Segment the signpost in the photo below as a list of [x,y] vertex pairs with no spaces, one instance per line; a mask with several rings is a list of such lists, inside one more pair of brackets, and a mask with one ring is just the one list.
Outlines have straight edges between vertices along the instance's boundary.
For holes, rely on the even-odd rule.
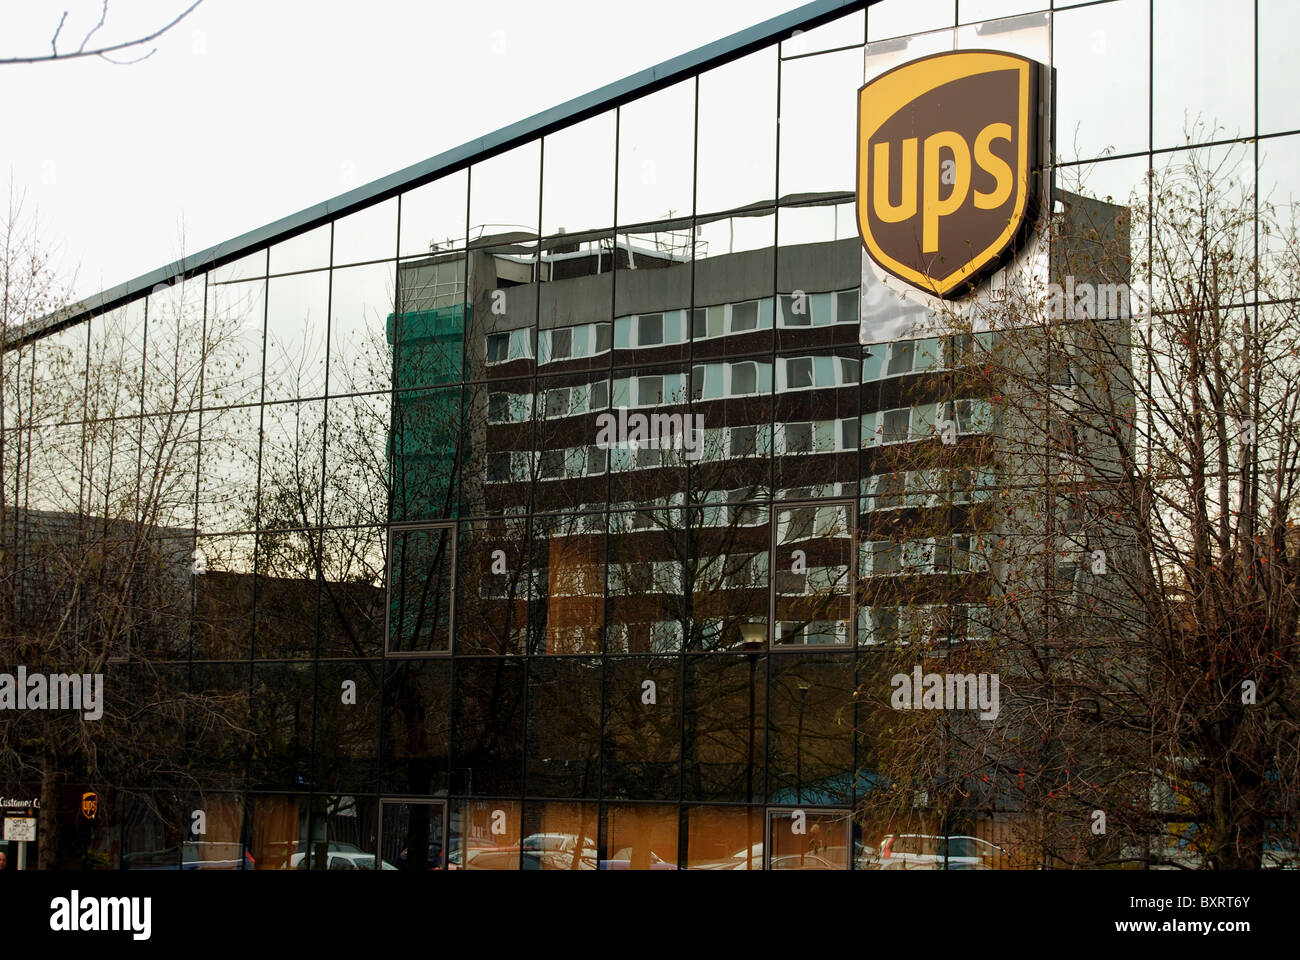
[[37,822],[35,817],[7,817],[4,821],[4,840],[12,842],[34,842]]
[[16,870],[26,870],[26,861],[27,845],[36,839],[37,818],[33,816],[10,816],[4,816],[3,839],[8,842],[14,842],[18,843]]

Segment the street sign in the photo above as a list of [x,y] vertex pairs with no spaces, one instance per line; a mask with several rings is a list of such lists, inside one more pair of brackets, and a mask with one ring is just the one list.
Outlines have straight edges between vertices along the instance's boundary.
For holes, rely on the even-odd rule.
[[35,817],[6,817],[4,821],[4,841],[16,841],[35,842],[36,828],[37,821]]

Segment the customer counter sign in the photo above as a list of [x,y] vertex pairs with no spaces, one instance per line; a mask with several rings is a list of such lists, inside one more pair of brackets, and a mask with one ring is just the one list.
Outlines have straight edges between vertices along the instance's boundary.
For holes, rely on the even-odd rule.
[[968,293],[1014,251],[1034,213],[1040,138],[1039,63],[1010,53],[978,50],[938,54],[901,65],[868,82],[859,92],[857,209],[860,234],[868,257],[880,270],[929,296],[951,299]]

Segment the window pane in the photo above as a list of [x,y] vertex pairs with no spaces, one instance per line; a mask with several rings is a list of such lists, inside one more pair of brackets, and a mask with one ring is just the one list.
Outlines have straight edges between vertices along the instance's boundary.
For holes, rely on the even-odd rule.
[[404,257],[415,255],[422,256],[442,250],[463,249],[465,245],[468,190],[468,171],[461,170],[403,194],[401,198],[400,255]]
[[1300,56],[1300,10],[1287,0],[1258,0],[1259,77],[1257,86],[1259,94],[1259,133],[1264,134],[1300,128],[1300,114],[1293,88],[1294,66]]
[[329,292],[329,272],[321,271],[270,279],[268,291],[266,353],[266,397],[267,401],[323,396]]
[[605,552],[604,515],[593,516],[595,525],[582,515],[539,517],[534,520],[531,572],[532,607],[529,619],[533,652],[556,654],[597,652],[600,648],[605,618]]
[[785,199],[797,194],[814,193],[853,193],[856,188],[856,126],[839,118],[856,116],[858,91],[863,82],[864,52],[859,48],[794,60],[781,64],[780,198]]
[[529,708],[526,753],[526,776],[528,793],[535,796],[576,797],[595,797],[599,788],[601,721],[601,667],[598,659],[565,657],[532,661],[529,672]]
[[561,233],[573,234],[612,227],[614,222],[614,196],[616,112],[610,111],[546,136],[544,146],[542,233],[549,236]]
[[620,225],[643,223],[692,213],[694,166],[692,151],[688,145],[694,143],[695,106],[695,81],[691,79],[622,106],[619,110],[618,205],[616,222]]
[[925,31],[939,27],[952,25],[954,13],[953,5],[945,3],[919,5],[907,0],[882,0],[868,8],[868,18],[867,23],[868,39],[872,41]]
[[774,200],[775,195],[776,167],[777,47],[770,47],[702,74],[699,78],[696,205],[699,212],[708,213]]
[[596,870],[598,863],[597,841],[599,822],[599,805],[594,803],[550,802],[528,803],[525,809],[524,839],[522,843],[522,865],[524,870]]
[[[379,789],[380,682],[383,666],[381,661],[338,661],[317,664],[316,730],[314,779],[317,786],[333,791],[355,790],[369,792]],[[355,692],[355,700],[349,703],[342,696],[345,688]]]
[[247,282],[209,285],[207,301],[207,327],[211,345],[204,362],[203,402],[207,408],[260,401],[262,391],[262,372],[267,280],[254,280]]
[[791,654],[773,658],[771,665],[769,720],[769,803],[823,805],[850,801],[852,792],[853,737],[848,725],[835,722],[838,712],[853,701],[853,659],[837,655]]
[[457,660],[455,666],[454,747],[453,776],[455,793],[480,796],[519,796],[522,792],[525,728],[525,665],[523,660],[503,658],[468,658]]
[[470,801],[466,800],[454,806],[451,823],[449,865],[454,868],[470,870],[521,870],[521,804],[517,801]]
[[673,800],[678,796],[678,778],[681,741],[681,663],[676,657],[620,658],[607,659],[605,671],[604,776],[602,791],[608,797]]
[[397,225],[398,203],[397,197],[368,207],[335,221],[333,243],[333,265],[342,265],[389,259],[397,254]]
[[673,806],[638,804],[610,804],[605,806],[602,855],[600,861],[600,870],[677,870],[677,852],[679,821],[678,807]]
[[695,656],[687,659],[683,703],[685,731],[684,799],[707,801],[760,801],[764,791],[766,728],[766,656],[752,650],[744,657]]
[[329,267],[332,231],[332,224],[327,223],[302,234],[274,245],[270,249],[269,270],[271,274],[282,274],[302,271],[317,270]]
[[255,789],[306,788],[311,775],[312,753],[314,688],[313,666],[309,663],[267,663],[254,665],[253,672],[251,723],[259,748],[254,753],[249,772],[249,785]]
[[349,527],[324,531],[323,536],[323,565],[320,600],[321,657],[373,657],[382,655],[385,617],[384,568],[385,531],[378,527]]
[[382,790],[421,797],[447,790],[450,758],[450,663],[444,660],[390,661],[385,664],[382,719]]
[[460,524],[458,544],[457,616],[458,622],[458,653],[499,655],[524,652],[527,625],[528,555],[525,519],[500,517],[491,520]]
[[1055,13],[1053,37],[1056,74],[1056,127],[1057,157],[1062,161],[1100,157],[1109,152],[1130,153],[1148,148],[1148,82],[1149,21],[1147,0],[1122,0]]
[[688,869],[763,870],[764,815],[761,808],[702,806],[688,808],[688,848],[686,865]]
[[390,339],[393,328],[395,278],[393,264],[386,263],[335,270],[332,277],[329,361],[329,393],[334,396],[387,390],[391,386],[393,357]]
[[1254,78],[1250,69],[1206,70],[1206,64],[1251,64],[1255,57],[1251,17],[1226,15],[1220,6],[1208,0],[1156,0],[1153,16],[1154,58],[1154,149],[1253,134]]
[[417,529],[396,529],[390,532],[388,649],[390,653],[449,652],[451,644],[451,592],[454,561],[454,527],[430,527]]

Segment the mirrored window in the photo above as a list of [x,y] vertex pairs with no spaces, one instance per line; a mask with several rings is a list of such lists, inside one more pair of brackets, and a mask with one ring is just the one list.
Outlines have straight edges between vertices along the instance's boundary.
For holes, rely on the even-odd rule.
[[315,785],[332,791],[346,790],[373,791],[380,785],[378,764],[381,698],[380,694],[383,665],[378,659],[320,663],[317,667],[317,699],[314,712],[316,728],[314,749],[316,760],[313,772]]
[[208,408],[258,402],[262,397],[263,346],[266,317],[266,279],[245,282],[209,283],[207,295],[206,336],[209,342],[204,359],[203,404]]
[[318,590],[316,565],[313,560],[320,548],[320,531],[280,530],[259,535],[256,555],[254,641],[254,655],[261,659],[309,658],[317,653],[316,633]]
[[1053,37],[1053,63],[1056,69],[1056,148],[1058,158],[1063,161],[1142,151],[1148,147],[1149,19],[1148,3],[1138,0],[1121,1],[1055,13]]
[[722,870],[763,870],[764,817],[762,808],[723,806],[698,806],[688,808],[688,842],[686,868],[691,869]]
[[597,658],[556,657],[531,661],[529,668],[529,701],[525,775],[528,795],[544,797],[596,797],[600,788],[601,700],[601,663]]
[[431,254],[465,248],[466,242],[468,190],[468,170],[461,170],[402,194],[400,201],[400,256],[426,256]]
[[450,868],[470,870],[521,870],[522,811],[520,802],[507,800],[467,800],[455,805],[452,814],[448,862]]
[[775,196],[776,168],[777,48],[770,47],[709,71],[699,76],[696,188],[696,212],[707,213],[771,202]]
[[386,609],[384,587],[385,531],[378,527],[344,527],[325,530],[322,535],[322,572],[320,585],[320,657],[374,657],[382,655]]
[[1251,69],[1215,70],[1206,68],[1207,64],[1249,64],[1255,60],[1253,25],[1249,16],[1225,15],[1220,6],[1207,0],[1157,0],[1153,12],[1153,119],[1154,149],[1253,135],[1254,117],[1254,80]]
[[693,656],[686,660],[683,696],[684,738],[683,796],[685,800],[754,802],[761,800],[765,789],[767,655],[756,648],[747,650],[745,657]]
[[[413,315],[404,315],[400,324],[394,314],[396,280],[392,263],[384,263],[334,270],[332,278],[329,359],[329,391],[332,396],[388,390],[392,384],[395,336],[399,330],[406,335],[417,322]],[[404,265],[404,280],[409,282],[414,272],[409,265]],[[409,350],[400,354],[405,360],[413,355]]]
[[524,653],[527,627],[528,566],[527,522],[525,518],[499,517],[481,521],[460,523],[458,544],[457,611],[457,653],[502,655]]
[[653,804],[608,804],[604,807],[602,853],[599,866],[603,870],[675,870],[679,868],[677,851],[679,822],[678,807]]
[[614,225],[614,186],[616,166],[615,138],[617,131],[617,113],[610,111],[550,134],[545,138],[543,156],[542,234],[551,237],[561,234],[584,234],[596,231],[608,232]]
[[330,275],[328,270],[273,278],[268,285],[265,375],[265,399],[269,401],[316,397],[324,394]]
[[[311,663],[262,663],[254,665],[250,717],[258,750],[254,751],[249,768],[249,785],[264,790],[306,790],[311,777],[314,704],[314,671]],[[267,860],[273,862],[280,856],[285,863],[299,849],[289,846],[290,831],[286,822],[276,840],[276,845],[264,851]],[[262,865],[256,851],[256,806],[254,812],[255,840],[253,845],[255,860]]]
[[781,67],[780,137],[780,182],[778,194],[784,202],[797,195],[812,193],[852,194],[856,191],[857,123],[844,121],[857,115],[859,89],[863,81],[864,53],[861,47],[784,62]]
[[526,870],[594,870],[598,868],[599,805],[595,803],[548,801],[544,802],[530,802],[525,806],[524,837],[521,843],[522,868]]
[[388,653],[445,653],[451,650],[452,603],[455,557],[455,525],[435,525],[423,527],[393,529],[390,533],[389,560],[389,604]]
[[688,649],[739,651],[763,647],[768,641],[770,529],[769,509],[763,505],[725,500],[727,491],[719,491],[709,504],[694,508],[691,519],[694,568],[692,574],[694,620],[688,639]]
[[693,212],[694,158],[691,146],[694,142],[696,81],[691,79],[619,107],[618,206],[616,220],[618,225],[637,224],[689,215]]
[[591,653],[600,651],[605,621],[605,517],[603,513],[547,516],[536,517],[533,522],[532,537],[530,638],[531,652],[553,654]]
[[1293,66],[1300,55],[1300,10],[1286,0],[1257,0],[1259,48],[1258,52],[1259,134],[1300,129],[1300,108],[1293,93]]
[[447,790],[450,762],[451,698],[450,694],[451,664],[444,660],[390,661],[385,664],[382,718],[382,790],[405,795],[427,796]]
[[852,657],[833,654],[790,654],[773,658],[770,665],[768,782],[769,802],[779,804],[828,804],[848,802],[852,796],[853,740],[849,726],[836,721],[840,711],[852,702],[854,675]]
[[883,0],[868,8],[867,32],[868,40],[873,41],[917,33],[953,24],[954,10],[953,5],[945,3],[920,5],[904,0]]
[[328,268],[331,262],[332,224],[327,223],[269,247],[269,272],[273,275]]
[[798,29],[782,40],[780,51],[782,58],[789,59],[854,45],[862,45],[865,40],[865,11],[856,11],[809,30]]
[[525,726],[525,665],[524,660],[494,657],[457,659],[455,666],[454,744],[453,774],[455,792],[474,796],[519,796],[522,792]]
[[334,221],[332,264],[342,265],[389,259],[397,255],[397,234],[398,198],[391,199],[367,207]]
[[678,779],[681,742],[681,661],[675,657],[619,657],[607,659],[605,668],[604,775],[602,791],[606,797],[671,800],[679,795]]

